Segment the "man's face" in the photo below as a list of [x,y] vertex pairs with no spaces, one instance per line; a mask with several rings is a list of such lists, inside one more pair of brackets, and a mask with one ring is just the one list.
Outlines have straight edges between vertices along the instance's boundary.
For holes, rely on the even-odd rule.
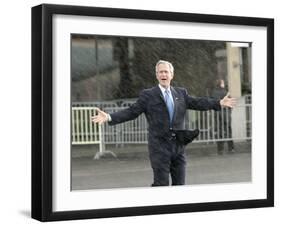
[[170,83],[173,78],[173,74],[171,72],[168,64],[159,64],[157,68],[156,77],[159,82],[159,83],[162,87],[167,88],[170,86]]

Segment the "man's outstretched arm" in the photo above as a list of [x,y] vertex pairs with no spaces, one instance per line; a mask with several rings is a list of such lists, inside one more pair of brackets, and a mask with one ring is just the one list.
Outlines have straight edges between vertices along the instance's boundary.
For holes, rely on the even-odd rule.
[[142,91],[137,101],[131,106],[129,108],[109,114],[97,108],[98,114],[92,117],[92,121],[95,123],[99,123],[100,125],[106,122],[109,122],[109,125],[113,125],[124,122],[132,120],[138,117],[139,115],[145,111],[146,107],[147,99],[146,95],[144,91]]
[[206,97],[193,97],[187,94],[187,91],[186,93],[186,97],[187,105],[189,109],[205,111],[206,110],[212,110],[210,109],[217,110],[217,111],[221,109],[221,107],[226,107],[233,108],[236,104],[236,99],[229,96],[229,92],[223,99],[217,99]]

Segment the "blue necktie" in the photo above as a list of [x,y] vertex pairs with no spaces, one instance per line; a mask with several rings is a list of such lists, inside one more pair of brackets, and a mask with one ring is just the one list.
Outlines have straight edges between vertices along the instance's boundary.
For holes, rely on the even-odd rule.
[[170,123],[172,122],[174,110],[174,105],[170,95],[169,94],[169,90],[165,90],[165,100],[168,110],[170,119]]

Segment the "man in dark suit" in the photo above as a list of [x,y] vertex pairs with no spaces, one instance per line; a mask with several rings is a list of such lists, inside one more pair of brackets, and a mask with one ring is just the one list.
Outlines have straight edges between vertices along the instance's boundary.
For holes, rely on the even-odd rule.
[[235,103],[234,99],[227,96],[220,100],[204,97],[191,97],[184,88],[175,87],[169,86],[174,76],[174,69],[172,64],[167,61],[159,60],[156,65],[156,77],[159,83],[156,87],[141,91],[138,100],[130,107],[124,110],[110,114],[108,114],[98,109],[98,115],[92,117],[93,122],[101,124],[107,122],[111,125],[113,125],[135,119],[144,112],[149,126],[148,131],[148,143],[149,155],[153,172],[154,178],[152,186],[169,186],[169,175],[172,180],[172,185],[185,185],[185,170],[186,162],[184,148],[185,144],[179,143],[175,134],[176,131],[185,129],[185,114],[187,109],[199,110],[203,111],[212,109],[215,110],[220,110],[222,106],[233,107]]

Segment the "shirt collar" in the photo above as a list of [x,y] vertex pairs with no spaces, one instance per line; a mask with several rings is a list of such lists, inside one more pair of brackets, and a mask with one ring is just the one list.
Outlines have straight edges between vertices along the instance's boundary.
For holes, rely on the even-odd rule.
[[171,95],[171,91],[170,86],[166,89],[159,84],[158,85],[159,87],[163,95],[164,95],[166,90],[168,90]]

